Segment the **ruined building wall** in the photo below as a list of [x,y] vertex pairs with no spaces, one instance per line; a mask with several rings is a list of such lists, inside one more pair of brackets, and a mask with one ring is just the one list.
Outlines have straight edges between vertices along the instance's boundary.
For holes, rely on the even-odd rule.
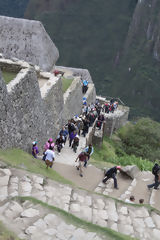
[[37,21],[22,19],[13,18],[2,16],[0,16],[0,52],[7,58],[11,58],[15,57],[26,61],[39,66],[46,71],[50,71],[57,60],[59,56],[58,50],[46,32],[41,22]]

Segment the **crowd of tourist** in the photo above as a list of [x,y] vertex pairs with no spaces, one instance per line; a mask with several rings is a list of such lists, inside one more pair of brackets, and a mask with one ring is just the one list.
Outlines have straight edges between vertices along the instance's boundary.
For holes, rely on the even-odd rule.
[[[97,99],[95,103],[88,104],[87,99],[83,96],[82,105],[82,111],[80,116],[76,115],[66,123],[59,132],[59,133],[55,141],[51,138],[45,143],[43,153],[43,161],[45,161],[47,169],[48,167],[52,168],[53,163],[55,159],[55,150],[57,150],[57,154],[60,155],[62,150],[66,143],[68,138],[69,146],[76,153],[79,145],[80,137],[81,136],[85,137],[88,132],[90,127],[92,127],[96,119],[95,127],[100,130],[105,119],[104,114],[109,111],[113,112],[112,106],[114,110],[118,107],[118,103],[113,100],[110,101],[110,103],[107,102],[102,106]],[[77,170],[80,170],[80,176],[83,177],[82,170],[82,166],[87,167],[88,161],[94,150],[92,144],[89,144],[78,156],[76,160],[78,164]],[[39,153],[37,142],[33,142],[32,150],[32,154],[34,158],[38,158],[37,157]],[[84,80],[82,82],[82,92],[85,94],[88,89],[88,81]],[[54,72],[55,75],[60,73]]]

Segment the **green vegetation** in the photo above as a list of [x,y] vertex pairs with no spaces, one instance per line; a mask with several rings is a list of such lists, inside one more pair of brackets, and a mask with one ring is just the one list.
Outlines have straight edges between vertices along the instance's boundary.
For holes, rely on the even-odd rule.
[[53,170],[54,168],[54,164],[52,169],[46,169],[46,167],[43,161],[33,158],[31,155],[19,149],[9,149],[7,150],[0,150],[0,160],[13,167],[20,168],[24,169],[33,173],[40,174],[53,180],[66,184],[73,184],[68,180],[67,180],[60,175],[55,171]]
[[73,80],[73,78],[67,78],[63,77],[61,78],[62,80],[62,90],[64,94],[70,86]]
[[7,230],[5,226],[0,222],[0,240],[18,240],[20,239],[16,237],[15,234],[14,234]]
[[128,124],[124,127],[119,130],[118,135],[120,138],[122,142],[122,147],[125,153],[129,155],[133,154],[137,157],[141,157],[144,159],[148,159],[151,161],[159,160],[160,158],[160,123],[154,121],[148,118],[141,118],[135,124],[131,123]]
[[39,204],[44,207],[49,209],[52,213],[54,213],[59,216],[64,218],[67,222],[77,226],[77,227],[81,227],[87,230],[95,232],[98,234],[105,236],[107,240],[130,240],[134,239],[130,237],[122,234],[110,229],[105,227],[101,227],[97,225],[91,223],[81,219],[71,214],[66,212],[63,210],[53,206],[49,205],[31,197],[18,197],[14,199],[18,199],[23,202],[27,200],[28,200],[34,203],[35,204]]
[[120,165],[124,166],[129,165],[137,165],[140,170],[151,170],[153,166],[153,162],[160,160],[160,123],[154,121],[148,118],[141,118],[135,123],[129,123],[118,131],[117,134],[110,139],[105,136],[101,150],[95,147],[95,150],[92,159],[92,163],[101,167],[110,167],[111,163],[115,165]]
[[2,71],[2,73],[3,79],[4,79],[6,84],[7,84],[16,77],[17,73],[10,72],[6,71]]
[[4,16],[21,17],[21,19],[24,15],[24,12],[29,1],[30,0],[7,0],[3,1],[0,1],[0,15]]

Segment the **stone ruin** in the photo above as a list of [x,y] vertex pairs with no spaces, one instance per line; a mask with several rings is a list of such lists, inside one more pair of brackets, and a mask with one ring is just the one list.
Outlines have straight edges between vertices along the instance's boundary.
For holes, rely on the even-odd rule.
[[[0,143],[2,148],[8,148],[17,147],[29,151],[33,140],[37,140],[40,148],[49,137],[57,135],[59,130],[66,121],[75,115],[80,114],[82,106],[82,98],[86,97],[88,103],[95,102],[96,96],[95,87],[88,69],[80,69],[56,66],[55,65],[59,55],[56,47],[46,32],[43,26],[40,22],[6,17],[0,16],[0,70],[16,73],[16,77],[6,85],[0,73],[0,106],[1,110],[0,119]],[[104,132],[106,135],[110,135],[114,129],[119,127],[126,123],[128,119],[128,114],[129,110],[125,111],[121,111],[121,116],[110,116],[105,127]],[[73,82],[64,94],[62,90],[62,80],[61,75],[54,76],[53,71],[55,69],[65,72],[65,78],[73,78]],[[87,93],[83,96],[82,91],[82,79],[88,80],[89,86]],[[91,140],[93,134],[91,132]]]

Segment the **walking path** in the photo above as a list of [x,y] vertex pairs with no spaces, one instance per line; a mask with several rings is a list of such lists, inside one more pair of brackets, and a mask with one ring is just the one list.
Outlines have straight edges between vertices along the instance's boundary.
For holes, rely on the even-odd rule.
[[[12,230],[19,231],[18,234],[25,239],[34,239],[32,240],[41,239],[74,239],[78,240],[83,238],[74,238],[69,236],[68,238],[59,237],[60,233],[64,234],[63,230],[68,231],[66,229],[71,227],[67,223],[62,225],[59,232],[57,224],[54,229],[50,224],[53,221],[53,226],[54,226],[57,219],[54,221],[55,216],[48,216],[49,213],[38,205],[34,206],[28,202],[18,204],[15,202],[10,202],[10,197],[21,196],[30,196],[37,199],[59,208],[78,217],[79,218],[98,225],[111,228],[118,232],[144,240],[151,240],[149,239],[159,240],[160,230],[160,216],[157,212],[148,210],[148,208],[144,206],[134,206],[134,204],[126,204],[122,202],[118,202],[114,200],[101,195],[98,195],[84,190],[76,189],[70,186],[60,184],[51,180],[22,170],[14,169],[4,169],[0,168],[0,218],[4,223],[8,223]],[[99,239],[96,235],[92,236],[94,238],[85,238],[88,239]],[[54,235],[56,231],[56,238],[49,237],[48,235]],[[77,229],[73,233],[69,232],[72,235],[77,233]],[[40,229],[36,237],[37,228]],[[84,231],[83,229],[78,231]]]

